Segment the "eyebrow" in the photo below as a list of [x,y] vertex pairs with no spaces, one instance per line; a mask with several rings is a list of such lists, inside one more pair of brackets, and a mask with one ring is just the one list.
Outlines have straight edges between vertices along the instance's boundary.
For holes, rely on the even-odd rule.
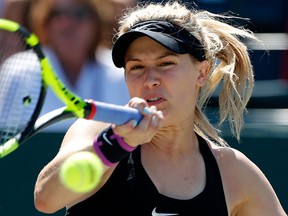
[[[155,59],[154,60],[156,61],[162,59],[166,57],[173,56],[177,57],[180,55],[171,51],[167,51],[165,52],[159,56]],[[128,55],[125,59],[125,61],[126,63],[130,61],[141,61],[141,60],[137,58],[132,56],[133,55]]]

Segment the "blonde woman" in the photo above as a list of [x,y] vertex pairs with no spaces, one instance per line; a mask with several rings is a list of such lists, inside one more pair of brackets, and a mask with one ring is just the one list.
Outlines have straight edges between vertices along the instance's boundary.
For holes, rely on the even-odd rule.
[[[136,108],[143,114],[143,118],[139,123],[132,121],[119,126],[84,120],[77,121],[67,132],[58,154],[40,173],[35,186],[35,205],[38,210],[48,213],[54,212],[66,206],[68,216],[81,215],[138,215],[190,215],[225,216],[229,215],[246,216],[282,216],[286,215],[272,187],[260,169],[242,153],[228,146],[208,120],[201,109],[219,84],[223,85],[219,100],[221,122],[228,118],[235,136],[239,138],[243,121],[242,117],[253,88],[253,71],[245,45],[239,41],[239,37],[247,37],[255,39],[252,33],[243,29],[235,28],[223,22],[228,18],[205,11],[189,10],[186,6],[176,2],[161,4],[149,4],[132,9],[120,20],[120,28],[112,52],[113,61],[116,66],[124,68],[126,82],[130,93],[131,99],[127,105]],[[92,192],[76,194],[64,188],[59,181],[58,176],[59,167],[69,155],[82,150],[87,150],[99,155],[106,169],[101,182]]]

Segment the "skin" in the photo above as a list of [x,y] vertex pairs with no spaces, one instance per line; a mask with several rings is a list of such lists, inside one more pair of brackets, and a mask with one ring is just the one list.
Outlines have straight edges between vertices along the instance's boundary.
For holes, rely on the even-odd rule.
[[[204,85],[209,67],[208,61],[196,62],[189,54],[179,55],[171,52],[159,44],[147,37],[140,37],[131,43],[125,56],[125,71],[126,81],[132,98],[128,105],[139,109],[143,114],[145,118],[135,127],[133,121],[121,126],[112,125],[115,133],[121,136],[128,145],[135,146],[141,144],[141,160],[146,171],[160,193],[167,196],[179,199],[190,199],[202,192],[205,186],[206,175],[204,162],[199,150],[199,144],[193,129],[194,109],[200,87]],[[269,216],[273,215],[282,216],[286,215],[279,202],[273,189],[266,178],[256,165],[240,152],[234,149],[225,147],[219,147],[210,142],[209,145],[218,163],[222,179],[229,215],[246,216]],[[65,137],[58,155],[42,170],[38,177],[35,187],[35,205],[38,210],[46,212],[54,212],[66,206],[71,206],[97,192],[108,179],[116,166],[107,167],[101,183],[93,192],[86,194],[75,194],[63,188],[58,179],[58,169],[65,158],[72,153],[83,149],[93,151],[92,144],[94,138],[107,124],[84,120],[78,120],[70,129]],[[149,107],[149,112],[143,111]]]

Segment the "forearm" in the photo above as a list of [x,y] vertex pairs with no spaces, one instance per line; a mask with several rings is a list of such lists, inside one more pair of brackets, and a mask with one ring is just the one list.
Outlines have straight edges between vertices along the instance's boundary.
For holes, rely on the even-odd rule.
[[[71,191],[67,191],[63,186],[59,180],[59,170],[61,165],[64,158],[61,160],[56,157],[56,158],[47,165],[42,170],[39,174],[35,185],[34,194],[34,200],[35,206],[39,211],[47,213],[52,213],[56,211],[65,207],[66,203],[68,203],[70,199],[73,199],[73,194]],[[54,195],[57,193],[57,196]]]
[[[93,147],[93,141],[96,136],[103,127],[105,125],[101,125],[94,122],[86,121],[80,121],[71,127],[65,136],[60,149],[58,153],[54,159],[43,168],[39,174],[35,185],[34,198],[35,206],[38,210],[42,212],[51,213],[59,210],[72,203],[78,202],[81,197],[87,196],[91,193],[98,189],[97,188],[93,191],[87,194],[81,193],[76,193],[69,190],[61,183],[59,176],[59,172],[62,165],[65,160],[71,155],[77,152],[82,151],[88,151],[92,152],[96,154]],[[104,173],[108,168],[103,163]]]

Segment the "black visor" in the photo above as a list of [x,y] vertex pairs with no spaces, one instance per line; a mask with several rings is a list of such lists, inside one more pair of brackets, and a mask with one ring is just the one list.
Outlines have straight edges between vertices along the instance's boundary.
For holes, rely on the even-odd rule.
[[133,26],[130,30],[119,37],[116,41],[113,47],[112,52],[112,58],[114,63],[116,67],[120,68],[125,66],[125,62],[124,60],[125,54],[129,46],[133,41],[139,37],[143,36],[147,36],[164,46],[166,48],[178,54],[186,54],[188,53],[195,57],[197,60],[201,61],[205,60],[205,54],[204,49],[201,43],[191,34],[186,30],[176,25],[166,21],[144,21],[146,22],[141,22]]

